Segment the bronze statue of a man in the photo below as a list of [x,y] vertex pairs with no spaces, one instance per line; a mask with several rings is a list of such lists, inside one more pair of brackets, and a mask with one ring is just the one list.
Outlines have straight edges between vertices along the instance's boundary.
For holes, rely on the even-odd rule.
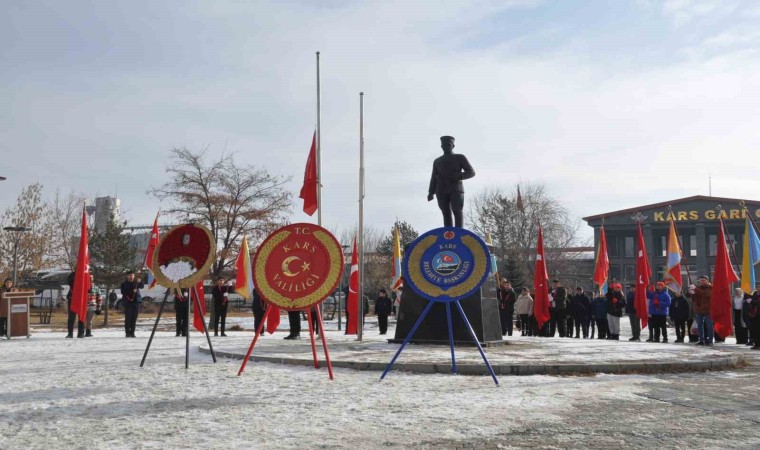
[[432,172],[427,200],[432,201],[434,194],[437,198],[438,205],[442,212],[445,226],[452,226],[452,212],[454,217],[454,227],[463,227],[462,213],[464,204],[464,191],[462,180],[474,177],[475,173],[465,156],[461,154],[454,154],[453,151],[455,138],[450,136],[442,136],[440,140],[444,155],[435,159]]

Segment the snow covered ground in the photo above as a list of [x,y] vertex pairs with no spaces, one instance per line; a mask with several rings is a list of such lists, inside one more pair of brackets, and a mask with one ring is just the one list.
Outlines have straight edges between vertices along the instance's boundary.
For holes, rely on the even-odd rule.
[[[760,372],[754,367],[728,372],[650,376],[641,375],[574,377],[500,377],[501,387],[495,387],[488,376],[419,375],[395,372],[379,383],[379,373],[337,369],[334,382],[328,379],[326,370],[256,362],[240,377],[236,376],[240,361],[221,359],[214,365],[210,356],[197,352],[205,337],[193,332],[190,370],[184,370],[184,340],[167,331],[158,333],[144,368],[138,367],[149,335],[149,323],[140,322],[136,339],[124,339],[122,329],[95,330],[95,338],[65,340],[63,332],[35,331],[32,338],[0,342],[0,449],[59,448],[149,449],[154,448],[337,448],[356,449],[421,447],[426,448],[590,447],[609,448],[656,446],[665,448],[760,447],[760,395],[755,386]],[[250,342],[250,332],[228,332],[231,341]],[[332,342],[348,339],[329,325],[327,338]],[[370,326],[366,339],[380,340]],[[282,339],[281,332],[264,340]],[[297,343],[308,349],[308,338]],[[226,338],[213,338],[221,347]],[[757,363],[756,352],[746,352]],[[583,346],[576,339],[571,346]]]

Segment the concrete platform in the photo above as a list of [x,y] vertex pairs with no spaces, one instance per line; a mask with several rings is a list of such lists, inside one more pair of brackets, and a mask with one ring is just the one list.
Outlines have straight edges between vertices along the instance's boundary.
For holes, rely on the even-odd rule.
[[[615,374],[630,373],[666,373],[703,371],[735,368],[747,364],[743,352],[735,351],[736,344],[724,343],[711,348],[699,347],[693,344],[668,344],[622,341],[589,340],[565,338],[539,338],[514,336],[505,338],[508,344],[484,349],[489,361],[497,375],[585,375],[599,373]],[[383,371],[400,345],[387,343],[387,336],[392,336],[392,330],[385,336],[380,336],[373,327],[368,327],[362,342],[331,328],[328,323],[327,339],[333,367],[360,370]],[[313,365],[308,333],[302,333],[300,340],[292,341],[282,339],[286,334],[278,332],[260,339],[250,361],[307,366]],[[452,372],[449,346],[410,344],[405,348],[394,366],[394,370],[427,374]],[[212,340],[217,356],[242,360],[252,339],[252,333],[240,332]],[[464,375],[488,375],[487,369],[475,346],[456,347],[458,373]],[[317,341],[317,352],[322,368],[324,364],[321,342]],[[208,344],[199,347],[202,353],[209,353]],[[249,363],[247,370],[255,370],[255,364]]]

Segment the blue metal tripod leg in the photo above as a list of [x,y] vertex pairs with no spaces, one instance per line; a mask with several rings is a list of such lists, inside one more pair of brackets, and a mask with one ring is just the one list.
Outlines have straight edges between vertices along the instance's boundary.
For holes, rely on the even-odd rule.
[[382,381],[392,367],[398,357],[408,343],[411,339],[421,323],[428,313],[432,306],[434,302],[430,301],[423,311],[417,321],[404,340],[402,344],[390,362],[381,376]]
[[472,338],[476,345],[491,375],[497,387],[499,384],[498,380],[488,360],[485,355],[483,350],[466,315],[461,306],[460,302],[456,299],[455,303],[460,313],[460,314],[468,329]]
[[451,357],[452,365],[451,374],[457,374],[457,368],[455,358],[455,351],[454,344],[452,323],[451,316],[451,308],[450,303],[446,303],[446,307],[448,330],[449,340],[451,352]]

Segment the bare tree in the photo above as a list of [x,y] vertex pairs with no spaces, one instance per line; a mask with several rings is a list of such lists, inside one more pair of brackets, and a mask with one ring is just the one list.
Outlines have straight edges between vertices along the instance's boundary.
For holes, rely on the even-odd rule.
[[544,244],[548,267],[551,273],[565,272],[569,261],[578,255],[566,250],[580,245],[579,236],[580,220],[571,218],[567,209],[556,200],[548,195],[543,184],[521,184],[520,189],[524,206],[521,211],[517,206],[517,186],[510,191],[495,187],[489,188],[477,195],[469,204],[467,215],[474,231],[485,237],[490,233],[497,257],[504,261],[509,260],[516,261],[523,272],[511,276],[521,276],[532,282],[535,259],[535,251],[539,224],[543,227]]
[[284,224],[290,212],[291,194],[283,189],[286,178],[271,175],[263,168],[237,165],[232,156],[223,154],[215,160],[209,157],[207,149],[193,151],[186,148],[176,148],[171,151],[171,158],[166,170],[170,180],[160,187],[150,191],[155,197],[169,202],[166,213],[184,222],[198,223],[208,227],[217,243],[217,256],[212,268],[212,276],[218,276],[233,264],[242,236],[248,236],[251,247],[255,248],[271,231]]
[[50,204],[50,211],[49,218],[52,231],[50,246],[48,252],[50,261],[57,266],[68,269],[73,271],[76,265],[77,240],[81,232],[81,219],[82,209],[87,199],[86,194],[71,192],[63,196],[57,189],[54,198]]
[[34,183],[22,189],[15,206],[7,209],[0,220],[2,227],[17,226],[31,228],[25,232],[15,232],[3,231],[0,235],[0,271],[5,274],[10,274],[13,270],[14,243],[17,243],[17,263],[19,278],[22,279],[34,271],[45,268],[50,262],[47,253],[52,232],[48,217],[48,207],[42,198],[43,186],[39,183]]

